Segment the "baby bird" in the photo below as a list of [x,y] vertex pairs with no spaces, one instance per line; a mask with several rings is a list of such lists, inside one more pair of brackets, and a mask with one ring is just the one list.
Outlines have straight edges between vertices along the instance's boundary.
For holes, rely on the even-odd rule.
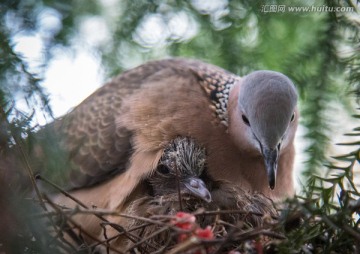
[[[131,198],[125,205],[125,210],[123,213],[136,217],[143,217],[148,218],[154,215],[163,215],[167,216],[172,215],[181,210],[189,211],[188,202],[211,203],[211,195],[205,183],[200,177],[204,173],[206,158],[205,149],[197,144],[195,140],[187,137],[177,137],[168,144],[165,148],[163,154],[155,171],[151,176],[144,180],[144,184],[140,185],[140,190],[136,197]],[[116,240],[112,242],[112,246],[120,250],[131,249],[134,243],[142,238],[154,233],[160,227],[157,225],[149,225],[143,229],[132,231],[132,229],[143,224],[142,219],[127,219],[120,222],[121,227],[130,232],[129,234],[120,235]],[[170,231],[167,230],[151,239],[154,246],[159,246],[170,238]],[[145,245],[139,247],[140,252],[150,252],[155,250]]]
[[[200,147],[194,139],[179,137],[171,141],[166,147],[155,172],[146,181],[148,186],[147,195],[132,200],[126,206],[124,213],[134,216],[134,219],[123,220],[121,226],[129,232],[126,236],[121,235],[111,245],[122,250],[146,252],[151,252],[165,245],[175,244],[174,232],[169,229],[161,230],[163,226],[157,223],[147,225],[139,218],[162,219],[163,221],[174,215],[180,210],[191,213],[201,210],[209,211],[240,210],[244,213],[233,212],[216,215],[203,215],[197,216],[197,223],[204,228],[210,225],[214,225],[214,231],[223,232],[216,221],[220,219],[226,223],[235,225],[239,222],[243,222],[249,227],[259,226],[263,224],[262,218],[258,214],[274,216],[276,211],[270,199],[258,193],[250,194],[232,183],[221,181],[215,181],[206,175],[206,152],[204,148]],[[142,239],[148,239],[143,244],[137,245],[135,244]]]
[[178,193],[182,196],[185,195],[191,195],[207,202],[211,202],[211,195],[204,182],[200,177],[204,172],[206,158],[205,149],[197,145],[194,140],[186,137],[178,137],[171,142],[165,147],[164,152],[160,160],[157,168],[153,175],[148,180],[151,187],[152,196],[158,197],[171,194]]

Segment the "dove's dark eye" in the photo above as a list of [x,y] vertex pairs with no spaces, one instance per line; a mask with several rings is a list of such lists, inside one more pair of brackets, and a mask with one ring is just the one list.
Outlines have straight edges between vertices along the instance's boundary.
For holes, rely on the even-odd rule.
[[242,115],[242,118],[245,124],[249,126],[250,126],[250,123],[248,119],[245,115]]
[[295,111],[292,115],[291,120],[289,121],[293,122],[295,118]]
[[157,169],[161,174],[169,174],[170,172],[168,167],[164,165],[159,165]]

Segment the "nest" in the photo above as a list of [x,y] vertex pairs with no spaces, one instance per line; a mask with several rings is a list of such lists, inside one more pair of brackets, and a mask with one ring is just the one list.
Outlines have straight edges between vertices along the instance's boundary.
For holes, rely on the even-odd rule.
[[[141,198],[131,203],[125,212],[136,216],[128,220],[126,225],[122,225],[132,234],[132,237],[122,237],[117,240],[124,243],[124,251],[130,253],[161,253],[165,252],[174,253],[228,253],[232,251],[239,251],[243,252],[247,249],[256,248],[256,243],[263,245],[267,244],[270,238],[262,236],[266,235],[278,238],[283,237],[271,230],[277,218],[277,213],[271,201],[261,194],[250,194],[235,188],[232,194],[222,198],[222,202],[217,202],[216,197],[213,202],[207,203],[189,196],[181,197],[181,204],[177,195],[170,195],[153,198],[149,197]],[[149,208],[144,211],[144,207]]]
[[[251,194],[231,184],[223,183],[220,187],[212,191],[213,201],[207,202],[188,194],[170,194],[162,196],[144,196],[129,202],[123,212],[94,210],[86,208],[79,208],[70,211],[57,208],[57,213],[61,218],[62,225],[66,224],[69,226],[61,229],[77,243],[74,249],[92,251],[98,250],[102,253],[187,253],[191,254],[210,253],[262,253],[258,250],[270,248],[273,240],[286,238],[281,234],[277,233],[277,224],[278,214],[272,201],[259,193]],[[102,220],[101,224],[104,229],[104,241],[93,239],[89,245],[89,240],[85,241],[87,234],[84,230],[78,230],[80,226],[70,218],[77,213],[93,214]],[[122,217],[121,222],[117,223],[111,223],[106,219],[108,215]],[[107,237],[105,227],[110,227],[118,233],[114,236]]]

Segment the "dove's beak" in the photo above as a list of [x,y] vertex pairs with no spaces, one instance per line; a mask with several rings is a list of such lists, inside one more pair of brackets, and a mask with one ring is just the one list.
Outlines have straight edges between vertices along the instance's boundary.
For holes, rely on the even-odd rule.
[[265,165],[265,167],[267,174],[269,186],[272,190],[275,188],[276,182],[276,178],[278,162],[279,148],[279,146],[278,146],[274,149],[265,149],[263,150],[263,154]]

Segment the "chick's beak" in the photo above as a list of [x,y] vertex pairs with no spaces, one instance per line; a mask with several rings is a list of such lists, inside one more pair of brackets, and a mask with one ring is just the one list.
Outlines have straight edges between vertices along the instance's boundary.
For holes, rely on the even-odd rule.
[[201,179],[193,177],[189,177],[185,182],[184,184],[187,189],[188,189],[189,193],[195,196],[200,198],[209,203],[210,201],[211,203],[211,195],[205,184]]
[[276,182],[276,176],[278,163],[279,147],[281,146],[277,146],[275,149],[264,149],[263,152],[263,156],[268,179],[269,186],[272,190],[275,188]]

